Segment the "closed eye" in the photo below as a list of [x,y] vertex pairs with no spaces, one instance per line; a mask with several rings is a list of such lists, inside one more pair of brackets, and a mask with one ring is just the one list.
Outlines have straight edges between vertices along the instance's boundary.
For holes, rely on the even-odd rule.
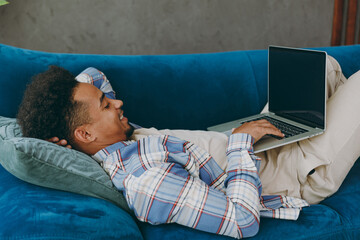
[[105,107],[104,106],[105,109],[109,109],[110,105],[110,103],[107,103]]

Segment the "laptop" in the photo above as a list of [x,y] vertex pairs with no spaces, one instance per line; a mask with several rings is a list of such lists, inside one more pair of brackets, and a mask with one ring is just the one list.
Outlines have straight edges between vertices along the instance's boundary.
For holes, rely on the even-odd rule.
[[326,128],[326,65],[327,52],[319,51],[303,49],[274,46],[269,46],[268,53],[268,95],[269,111],[265,113],[251,116],[245,118],[214,126],[208,128],[209,131],[215,131],[222,132],[229,136],[232,132],[232,129],[237,127],[246,122],[262,119],[266,119],[278,128],[286,135],[283,139],[276,136],[266,135],[254,144],[254,152],[257,153],[318,135],[323,133]]

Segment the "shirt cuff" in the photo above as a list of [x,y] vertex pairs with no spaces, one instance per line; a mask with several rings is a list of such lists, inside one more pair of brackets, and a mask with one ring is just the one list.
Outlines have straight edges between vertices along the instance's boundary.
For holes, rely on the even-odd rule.
[[228,144],[226,152],[227,155],[232,152],[235,151],[247,150],[248,151],[253,152],[253,146],[254,140],[252,136],[248,134],[244,133],[231,134],[228,140]]

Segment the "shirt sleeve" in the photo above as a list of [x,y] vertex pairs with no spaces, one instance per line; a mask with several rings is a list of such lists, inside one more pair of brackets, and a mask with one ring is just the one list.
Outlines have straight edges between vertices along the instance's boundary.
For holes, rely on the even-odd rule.
[[117,181],[117,175],[112,180],[117,188],[122,189],[129,205],[133,210],[138,219],[152,224],[171,223],[176,223],[200,230],[204,231],[238,238],[254,236],[258,232],[259,226],[259,195],[261,191],[261,186],[256,167],[250,155],[253,140],[250,135],[244,134],[235,134],[230,137],[227,149],[227,153],[229,165],[225,182],[226,189],[226,194],[208,185],[198,177],[194,177],[187,172],[180,164],[172,163],[165,163],[149,169],[139,176],[135,176],[130,174],[124,178],[119,176],[123,181]]
[[91,67],[89,67],[79,74],[76,78],[77,82],[89,83],[93,85],[103,92],[105,93],[106,97],[110,98],[111,99],[115,99],[115,93],[109,81],[103,72],[102,72],[95,68]]

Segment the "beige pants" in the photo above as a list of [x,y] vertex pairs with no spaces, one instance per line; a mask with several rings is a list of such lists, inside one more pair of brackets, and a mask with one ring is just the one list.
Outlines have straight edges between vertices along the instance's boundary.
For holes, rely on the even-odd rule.
[[[296,143],[274,149],[258,154],[262,159],[260,175],[263,186],[263,194],[278,194],[302,198],[313,204],[320,201],[336,192],[354,163],[360,154],[360,71],[356,73],[347,80],[342,73],[339,65],[335,59],[329,57],[327,63],[327,87],[328,93],[326,130],[324,134]],[[227,164],[225,153],[227,138],[223,133],[200,131],[176,130],[159,130],[152,128],[135,130],[134,139],[138,139],[148,135],[159,134],[166,134],[175,136],[194,143],[208,151],[224,170]],[[310,176],[309,173],[315,170]]]

